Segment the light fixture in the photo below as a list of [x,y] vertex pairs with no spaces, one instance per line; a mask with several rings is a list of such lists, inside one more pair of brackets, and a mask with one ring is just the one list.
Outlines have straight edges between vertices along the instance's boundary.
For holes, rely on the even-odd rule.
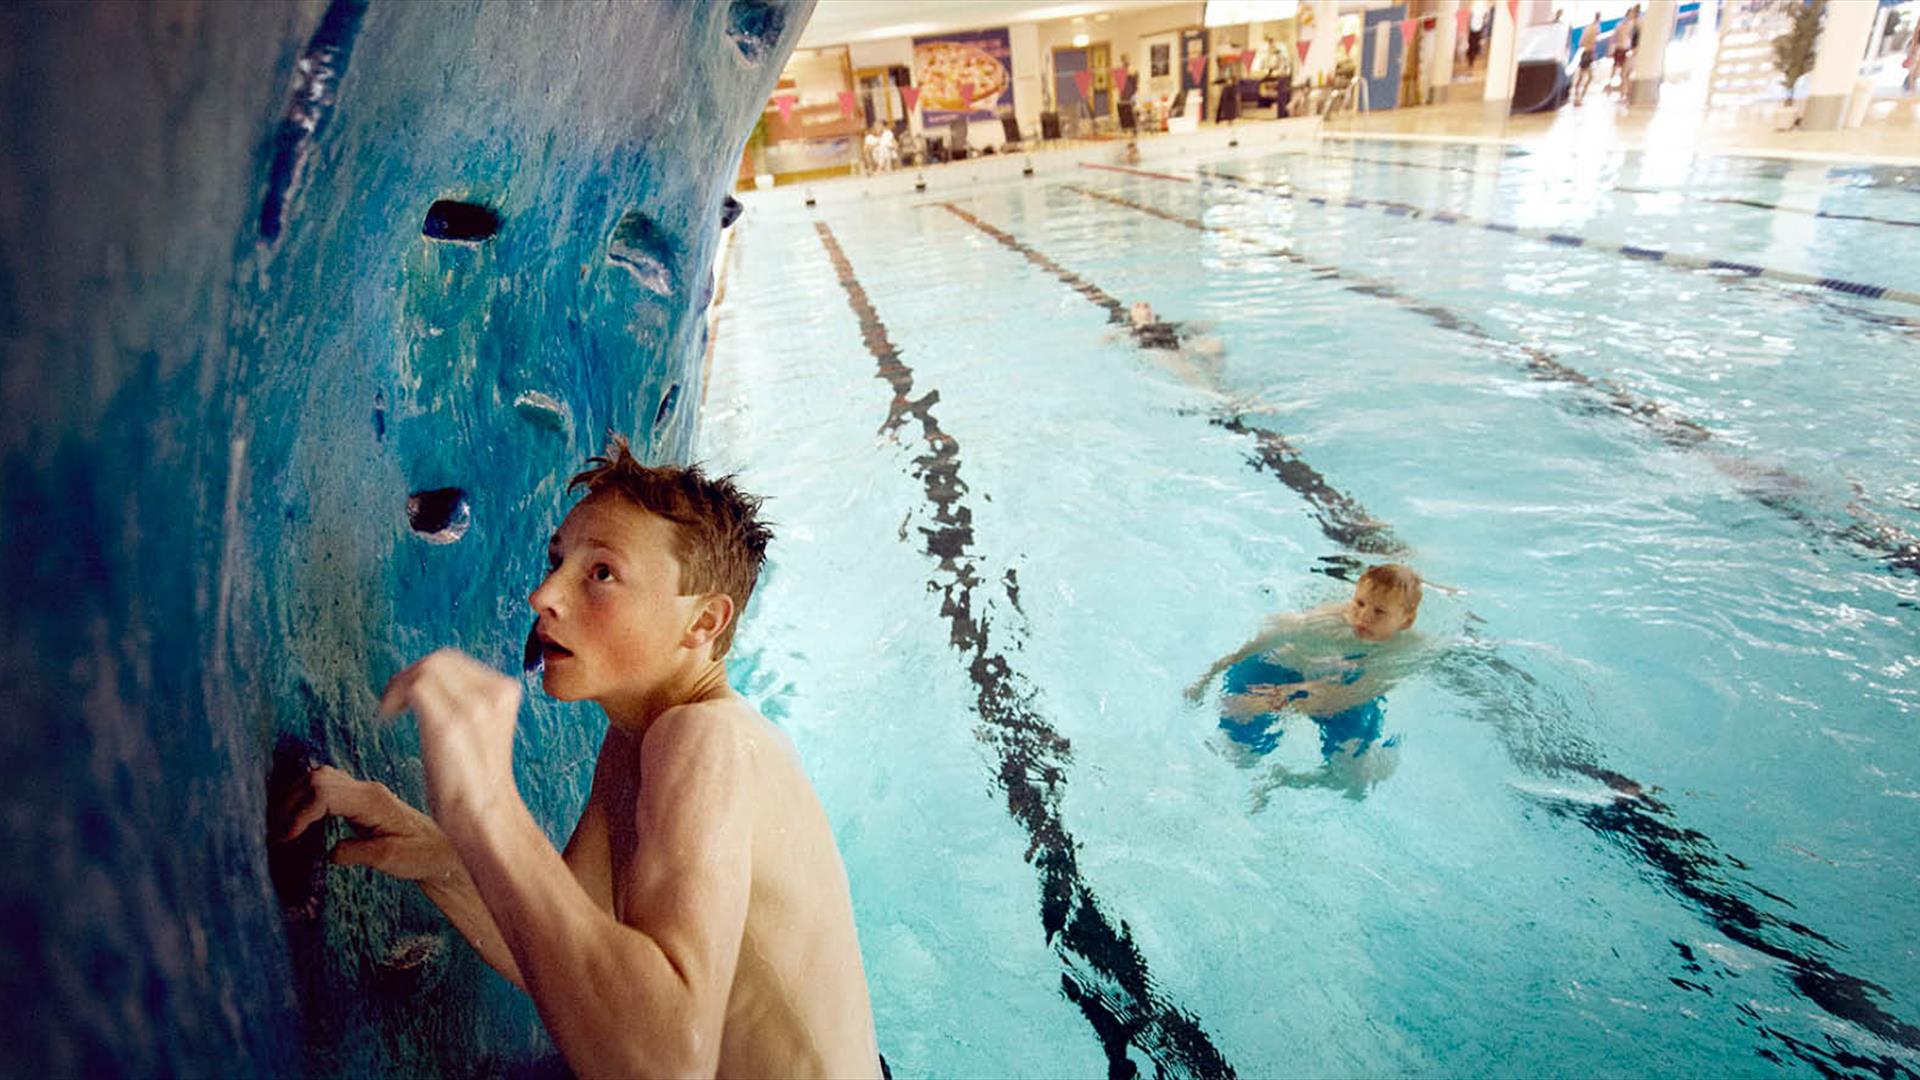
[[1089,43],[1090,39],[1087,34],[1076,34],[1072,39],[1072,43],[1074,47],[1086,47]]

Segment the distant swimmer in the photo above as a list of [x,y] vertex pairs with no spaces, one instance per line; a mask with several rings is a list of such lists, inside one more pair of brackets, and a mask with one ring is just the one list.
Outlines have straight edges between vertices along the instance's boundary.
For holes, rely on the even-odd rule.
[[1160,367],[1191,385],[1218,395],[1222,394],[1222,347],[1217,338],[1196,332],[1192,325],[1160,319],[1149,302],[1143,300],[1132,303],[1128,315],[1128,335]]
[[1274,615],[1246,645],[1219,660],[1186,690],[1189,700],[1200,701],[1214,678],[1224,672],[1221,729],[1252,758],[1264,757],[1280,747],[1288,714],[1309,719],[1318,729],[1322,767],[1305,773],[1275,766],[1267,783],[1255,792],[1256,809],[1274,787],[1327,787],[1357,798],[1394,771],[1399,739],[1383,736],[1384,696],[1388,688],[1420,664],[1427,652],[1422,636],[1412,631],[1422,595],[1421,576],[1403,564],[1370,566],[1359,578],[1351,597],[1305,610]]

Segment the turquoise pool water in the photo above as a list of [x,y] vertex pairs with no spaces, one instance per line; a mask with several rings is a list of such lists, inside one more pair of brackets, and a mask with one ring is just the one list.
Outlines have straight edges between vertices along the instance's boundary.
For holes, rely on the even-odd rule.
[[[1920,746],[1920,559],[1909,546],[1920,532],[1920,309],[1835,291],[1677,268],[1608,251],[1622,243],[1898,288],[1920,281],[1920,178],[1899,171],[1615,153],[1552,159],[1493,148],[1362,141],[1120,173],[1101,170],[804,211],[754,206],[739,225],[704,408],[699,455],[768,496],[778,541],[735,648],[735,683],[796,739],[836,825],[851,877],[882,1046],[897,1076],[1551,1074],[1920,1074]],[[1181,690],[1273,613],[1345,594],[1355,566],[1396,554],[1457,593],[1430,590],[1419,619],[1434,658],[1386,696],[1398,756],[1357,788],[1278,785],[1322,767],[1311,729],[1289,728],[1271,757],[1250,759]],[[1108,312],[1141,299],[1219,352],[1182,367],[1134,344]],[[1343,204],[1350,197],[1585,237],[1589,248]]]

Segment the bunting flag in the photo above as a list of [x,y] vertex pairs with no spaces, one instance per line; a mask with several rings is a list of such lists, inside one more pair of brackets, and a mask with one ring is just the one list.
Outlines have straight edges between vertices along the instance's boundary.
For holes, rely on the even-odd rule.
[[790,123],[792,119],[792,113],[798,97],[793,94],[781,94],[773,98],[780,113],[783,123]]
[[966,109],[971,109],[974,95],[974,84],[970,81],[958,83],[958,90],[961,102],[963,102]]
[[1416,19],[1409,18],[1402,21],[1400,26],[1403,43],[1403,47],[1410,48],[1418,28],[1418,24]]
[[1356,40],[1356,34],[1346,34],[1340,39],[1343,50],[1351,50]]
[[1248,49],[1240,52],[1240,60],[1244,70],[1251,71],[1256,57],[1256,50]]
[[1471,12],[1468,7],[1463,4],[1456,12],[1456,31],[1458,36],[1466,36],[1470,32],[1469,27]]
[[1116,94],[1124,98],[1130,81],[1130,71],[1124,67],[1112,67],[1110,71],[1110,78]]
[[1204,78],[1207,59],[1205,55],[1197,55],[1187,58],[1187,69],[1192,79],[1197,82]]
[[1091,101],[1091,91],[1093,79],[1092,71],[1081,70],[1073,73],[1072,77],[1074,83],[1078,89],[1083,101]]
[[1304,39],[1296,42],[1296,47],[1300,61],[1303,65],[1311,48],[1312,42],[1310,39]]
[[855,113],[857,101],[855,93],[850,90],[840,90],[838,95],[843,117],[852,117]]
[[902,86],[899,90],[904,108],[910,113],[914,110],[921,92],[917,86]]
[[1515,27],[1518,28],[1518,16],[1519,0],[1507,0],[1506,6],[1510,16],[1510,20]]

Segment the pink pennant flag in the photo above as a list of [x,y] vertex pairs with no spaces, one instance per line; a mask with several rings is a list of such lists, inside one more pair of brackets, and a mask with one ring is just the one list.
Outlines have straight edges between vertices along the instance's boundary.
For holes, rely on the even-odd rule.
[[797,95],[791,94],[775,95],[774,101],[780,113],[783,123],[790,123],[794,107],[797,101]]
[[844,117],[852,117],[855,113],[857,98],[852,90],[840,90],[838,95],[842,113]]
[[1187,69],[1192,79],[1199,82],[1204,76],[1207,59],[1204,55],[1198,55],[1187,58]]
[[961,82],[958,86],[958,92],[964,108],[971,108],[974,92],[974,84],[970,82]]
[[1351,50],[1357,38],[1356,34],[1347,34],[1342,36],[1341,41],[1342,48],[1345,50]]
[[1074,72],[1072,78],[1083,100],[1091,100],[1091,90],[1093,78],[1092,72],[1084,70]]
[[1471,16],[1471,12],[1467,6],[1463,5],[1456,12],[1456,20],[1457,34],[1463,36],[1469,34],[1469,24]]
[[900,93],[904,108],[910,112],[915,108],[921,92],[917,86],[908,85],[900,88]]
[[1406,19],[1401,22],[1400,28],[1404,47],[1410,48],[1417,29],[1417,19]]
[[1256,53],[1253,49],[1242,50],[1239,57],[1240,62],[1244,70],[1251,70],[1256,57]]
[[1518,16],[1519,0],[1507,0],[1507,7],[1511,21],[1517,29],[1518,23]]
[[1130,72],[1126,67],[1112,67],[1110,71],[1110,78],[1115,91],[1119,95],[1124,96],[1128,87]]
[[1296,46],[1301,64],[1305,61],[1312,44],[1310,39],[1296,41]]

